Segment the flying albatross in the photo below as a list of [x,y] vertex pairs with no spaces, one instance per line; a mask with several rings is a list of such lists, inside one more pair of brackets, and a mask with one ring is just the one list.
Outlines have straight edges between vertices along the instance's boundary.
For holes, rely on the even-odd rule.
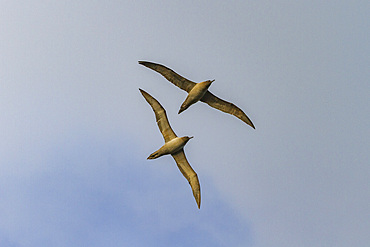
[[163,76],[169,81],[178,87],[188,92],[188,96],[182,104],[178,113],[180,113],[185,110],[191,105],[195,103],[200,100],[201,101],[208,104],[210,106],[226,113],[231,114],[235,116],[253,128],[255,128],[252,122],[246,114],[238,107],[232,103],[222,100],[207,90],[214,80],[209,80],[198,83],[189,80],[183,77],[172,70],[160,64],[144,61],[139,61],[139,64],[143,65],[159,73]]
[[159,157],[164,155],[171,154],[175,160],[179,169],[183,175],[188,181],[192,189],[194,197],[199,209],[200,207],[201,198],[200,191],[200,186],[197,174],[192,168],[188,162],[185,155],[183,148],[188,141],[194,137],[183,136],[185,137],[179,137],[175,134],[170,125],[165,110],[159,102],[145,91],[141,89],[139,89],[141,93],[145,99],[150,105],[155,113],[156,121],[161,132],[164,138],[165,144],[159,149],[151,154],[147,159],[155,159]]

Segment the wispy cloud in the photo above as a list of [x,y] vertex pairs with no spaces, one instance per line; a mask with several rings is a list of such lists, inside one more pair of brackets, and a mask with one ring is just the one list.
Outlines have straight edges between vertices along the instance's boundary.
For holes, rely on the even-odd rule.
[[[96,140],[92,137],[71,139],[67,143],[52,144],[41,165],[42,169],[27,176],[18,177],[17,173],[9,174],[7,179],[1,183],[1,200],[0,204],[2,220],[0,224],[2,242],[22,246],[79,246],[83,245],[96,246],[121,246],[125,243],[143,247],[154,242],[156,246],[188,246],[192,244],[201,245],[223,246],[228,243],[238,244],[251,237],[248,224],[222,200],[211,184],[206,182],[204,193],[209,201],[204,204],[205,209],[198,210],[194,201],[187,183],[175,166],[157,169],[143,158],[138,156],[137,144],[113,139],[108,141]],[[173,170],[165,174],[160,173],[165,169]]]

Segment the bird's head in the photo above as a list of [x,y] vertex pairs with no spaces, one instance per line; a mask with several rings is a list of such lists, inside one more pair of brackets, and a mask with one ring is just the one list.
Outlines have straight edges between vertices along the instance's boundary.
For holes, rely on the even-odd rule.
[[209,86],[216,80],[208,80],[204,82],[207,88],[209,88]]
[[187,143],[190,139],[194,138],[193,137],[193,136],[188,137],[190,136],[185,136],[184,138]]

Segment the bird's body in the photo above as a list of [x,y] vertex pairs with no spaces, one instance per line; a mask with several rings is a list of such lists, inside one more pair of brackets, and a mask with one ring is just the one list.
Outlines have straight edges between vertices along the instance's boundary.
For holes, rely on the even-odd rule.
[[162,107],[158,101],[146,92],[140,88],[141,93],[145,99],[150,105],[154,111],[157,123],[165,141],[165,144],[160,148],[149,156],[148,159],[155,159],[164,155],[171,154],[175,160],[179,169],[183,175],[188,181],[192,189],[194,197],[199,209],[200,207],[201,197],[200,190],[200,186],[197,174],[192,168],[187,160],[183,149],[186,144],[192,137],[185,136],[183,137],[178,137],[172,129],[168,121],[165,109]]
[[173,154],[174,154],[182,149],[185,145],[192,137],[188,137],[187,136],[183,137],[176,137],[167,142],[159,149],[150,155],[147,159],[155,159],[164,155]]
[[213,81],[208,81],[210,80],[202,82],[196,84],[189,92],[188,95],[185,100],[182,104],[178,113],[180,113],[188,108],[188,107],[197,102],[202,98],[207,91],[209,87]]
[[206,103],[210,106],[214,108],[235,116],[252,127],[255,128],[252,122],[246,114],[238,107],[232,103],[223,100],[209,92],[208,88],[213,81],[205,81],[200,83],[196,83],[185,78],[163,65],[145,61],[139,61],[139,64],[143,65],[159,73],[172,83],[178,87],[188,92],[188,96],[187,97],[181,106],[179,112],[180,113],[185,110],[190,106],[195,103],[199,101]]

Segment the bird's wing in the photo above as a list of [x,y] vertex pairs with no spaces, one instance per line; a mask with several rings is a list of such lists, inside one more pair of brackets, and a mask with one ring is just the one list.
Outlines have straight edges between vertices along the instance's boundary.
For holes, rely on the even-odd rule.
[[200,186],[197,174],[196,173],[192,168],[188,162],[184,152],[182,148],[181,150],[172,155],[176,162],[179,169],[183,175],[188,181],[192,189],[193,193],[193,194],[199,209],[200,207],[201,199]]
[[169,81],[171,82],[178,87],[188,92],[197,84],[183,77],[172,70],[171,69],[159,64],[154,63],[145,61],[139,61],[139,64],[143,65],[159,73],[163,76]]
[[238,107],[232,103],[223,100],[219,98],[210,92],[208,90],[203,97],[201,99],[202,102],[206,103],[212,107],[213,107],[226,113],[232,114],[240,119],[244,122],[251,126],[253,128],[255,128],[252,122],[246,114]]
[[171,140],[176,137],[178,137],[176,135],[169,124],[165,109],[162,106],[158,101],[149,94],[143,90],[139,89],[141,93],[149,104],[150,104],[155,114],[157,124],[164,138],[165,142],[167,142]]

